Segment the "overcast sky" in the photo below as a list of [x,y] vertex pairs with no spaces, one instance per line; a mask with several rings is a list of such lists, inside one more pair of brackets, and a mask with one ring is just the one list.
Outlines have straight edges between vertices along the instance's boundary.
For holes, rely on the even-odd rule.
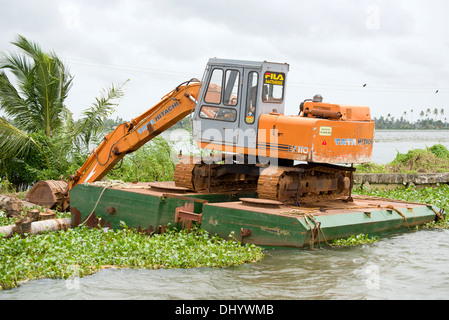
[[445,108],[445,115],[449,120],[449,1],[445,0],[366,0],[319,0],[309,1],[277,0],[228,0],[224,1],[176,0],[153,1],[123,0],[98,1],[90,0],[37,0],[0,0],[0,51],[14,51],[15,47],[10,44],[18,33],[37,43],[45,50],[54,50],[67,65],[75,79],[66,104],[76,117],[99,96],[101,89],[112,83],[120,84],[129,79],[125,87],[125,96],[115,114],[127,120],[137,116],[151,106],[180,83],[194,77],[200,79],[209,57],[249,60],[264,60],[290,63],[290,71],[288,80],[286,114],[297,114],[299,102],[319,92],[327,102],[370,106],[372,116],[391,115],[399,118],[405,111],[416,120],[420,111],[429,108]]

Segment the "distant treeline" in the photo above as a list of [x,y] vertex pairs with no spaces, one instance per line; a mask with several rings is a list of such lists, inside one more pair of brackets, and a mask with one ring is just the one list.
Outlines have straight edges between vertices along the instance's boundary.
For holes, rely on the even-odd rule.
[[[382,116],[378,118],[376,116],[373,120],[375,121],[375,128],[381,130],[395,129],[402,130],[449,130],[449,123],[445,117],[443,122],[443,120],[437,120],[429,118],[422,119],[412,122],[408,120],[402,116],[399,118],[388,116],[386,117]],[[105,119],[105,126],[106,132],[110,132],[118,125],[126,121],[121,118],[116,116],[116,119]],[[186,117],[170,128],[172,129],[176,129],[180,128],[190,130],[191,128],[189,117]]]
[[386,117],[381,116],[380,118],[374,118],[375,124],[375,128],[380,130],[385,129],[391,129],[414,130],[449,130],[449,123],[446,121],[430,119],[429,118],[425,119],[420,119],[414,122],[410,122],[403,117],[402,116],[398,119]]
[[428,108],[417,113],[413,108],[408,111],[404,111],[400,118],[396,118],[387,113],[386,117],[382,116],[378,118],[376,117],[373,119],[376,123],[376,129],[394,129],[427,130],[442,130],[449,129],[449,123],[445,113],[445,108]]

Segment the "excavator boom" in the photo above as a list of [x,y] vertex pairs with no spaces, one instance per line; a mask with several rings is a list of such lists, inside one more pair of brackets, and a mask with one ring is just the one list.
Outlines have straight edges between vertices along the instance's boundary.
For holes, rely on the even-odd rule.
[[100,145],[92,151],[83,165],[70,178],[68,183],[63,180],[56,181],[52,180],[38,181],[30,190],[27,195],[27,199],[31,202],[51,208],[58,207],[62,210],[66,210],[69,206],[69,192],[76,184],[97,181],[101,179],[127,154],[137,150],[143,145],[184,118],[193,111],[200,86],[199,80],[192,79],[181,84],[162,98],[159,102],[139,116],[128,122],[122,123],[113,131],[104,137]]
[[137,150],[143,145],[161,133],[169,128],[188,115],[194,110],[196,97],[199,91],[200,81],[192,79],[186,83],[182,84],[166,95],[155,105],[138,117],[120,125],[113,131],[107,135],[99,146],[93,150],[86,161],[81,168],[76,171],[75,175],[71,177],[69,184],[69,190],[79,183],[92,182],[100,180],[127,154]]

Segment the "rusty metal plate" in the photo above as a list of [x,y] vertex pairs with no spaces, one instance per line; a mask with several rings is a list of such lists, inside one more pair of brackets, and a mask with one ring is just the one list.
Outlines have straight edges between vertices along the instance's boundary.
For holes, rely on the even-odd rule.
[[251,198],[241,198],[238,200],[242,201],[243,206],[244,205],[251,206],[262,207],[279,208],[283,203],[279,201],[267,199]]
[[174,182],[173,181],[170,181],[166,182],[153,182],[149,183],[149,187],[150,186],[152,190],[157,191],[166,192],[168,191],[176,193],[184,193],[188,191],[189,191],[189,189],[184,187],[176,186]]

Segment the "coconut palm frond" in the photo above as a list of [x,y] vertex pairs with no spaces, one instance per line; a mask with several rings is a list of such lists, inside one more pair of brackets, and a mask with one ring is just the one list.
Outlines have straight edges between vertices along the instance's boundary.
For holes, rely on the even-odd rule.
[[112,114],[124,94],[123,87],[127,82],[127,81],[118,87],[113,84],[109,87],[103,90],[100,98],[96,98],[92,106],[85,110],[76,124],[74,133],[72,137],[72,143],[74,140],[79,149],[89,149],[89,144],[93,142],[102,129],[106,118]]
[[48,160],[45,154],[39,145],[35,142],[33,138],[28,135],[23,131],[17,128],[5,119],[0,118],[0,148],[1,152],[0,157],[2,159],[11,159],[17,157],[24,157],[30,152],[32,148],[35,148],[41,152],[46,159],[48,164]]
[[[19,35],[16,41],[11,43],[22,50],[20,54],[8,54],[4,53],[0,58],[0,69],[6,69],[14,75],[18,84],[18,92],[25,102],[25,106],[28,110],[28,116],[25,118],[19,116],[24,110],[19,108],[15,108],[16,105],[11,106],[8,112],[8,116],[15,119],[21,129],[31,132],[44,132],[48,136],[52,136],[54,132],[61,128],[63,120],[61,115],[64,107],[63,103],[66,98],[71,87],[73,78],[70,74],[65,66],[54,52],[46,53],[42,51],[38,45]],[[21,118],[25,120],[20,123]]]
[[28,118],[30,114],[25,100],[23,99],[15,88],[11,83],[7,76],[4,72],[0,71],[0,108],[5,112],[8,117],[16,117],[17,113],[19,121],[21,116],[22,117]]

